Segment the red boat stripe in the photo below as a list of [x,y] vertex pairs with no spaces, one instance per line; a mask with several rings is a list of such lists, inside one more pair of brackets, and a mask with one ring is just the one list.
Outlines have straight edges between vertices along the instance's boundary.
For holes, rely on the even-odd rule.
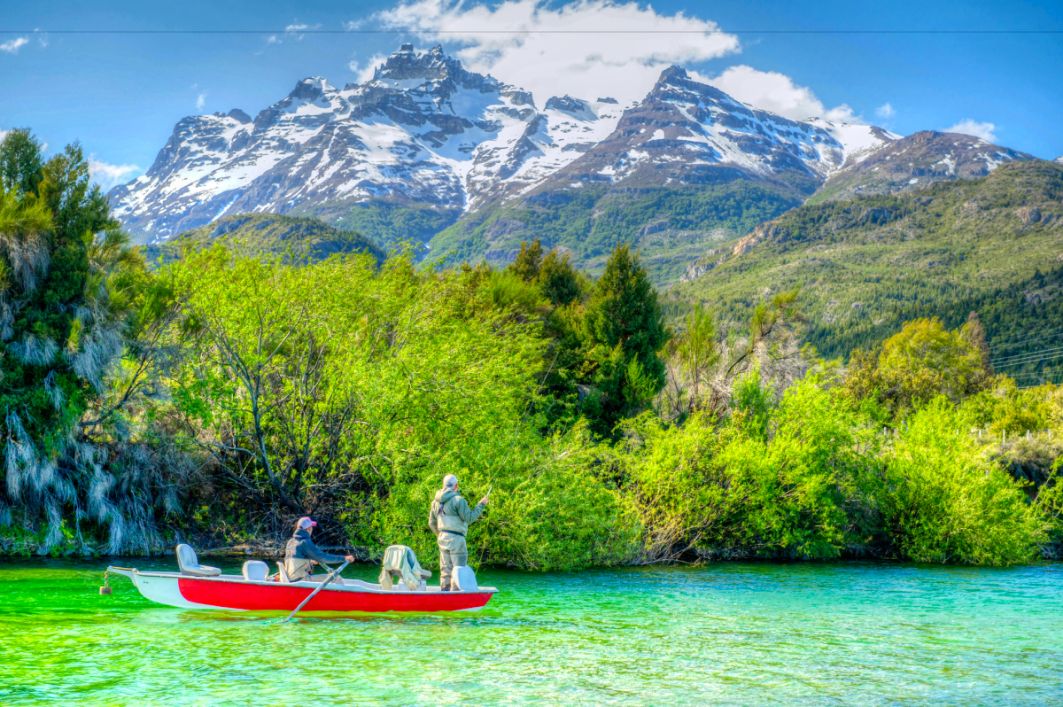
[[[319,592],[303,610],[325,612],[381,612],[392,611],[413,612],[452,611],[482,607],[488,602],[492,593],[451,593],[433,592],[384,593],[337,591],[326,588]],[[313,587],[301,587],[282,583],[268,584],[254,584],[182,577],[177,580],[180,593],[187,601],[224,608],[254,611],[291,611],[313,591]]]

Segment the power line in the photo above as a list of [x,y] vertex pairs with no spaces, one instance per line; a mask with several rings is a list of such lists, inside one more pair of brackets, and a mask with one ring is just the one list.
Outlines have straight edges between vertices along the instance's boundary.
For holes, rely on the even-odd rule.
[[1001,369],[1005,369],[1018,366],[1023,366],[1039,364],[1063,358],[1063,352],[1059,352],[1051,355],[1039,356],[1028,359],[1021,360],[999,364],[991,364],[994,368]]
[[1042,353],[1059,351],[1063,351],[1063,345],[1058,346],[1054,345],[1045,348],[999,357],[989,359],[994,362],[1000,362],[1017,358],[1023,358],[1032,355]]
[[1054,348],[1017,355],[1003,359],[994,360],[990,360],[990,363],[995,366],[1006,366],[1029,362],[1032,360],[1057,358],[1063,356],[1063,346]]
[[383,34],[476,35],[510,35],[514,34],[573,35],[607,34],[624,35],[726,35],[749,34],[776,35],[902,35],[925,36],[948,35],[1014,35],[1019,36],[1042,35],[1063,35],[1063,29],[770,29],[635,30],[519,29],[421,30],[407,28],[385,29],[310,29],[81,29],[22,29],[0,28],[0,34],[109,35],[280,35],[287,34],[310,35]]
[[1063,338],[1063,330],[1056,330],[1054,331],[1044,332],[1038,333],[1039,335],[1033,338],[1028,338],[1021,341],[1010,341],[1000,345],[995,345],[990,347],[994,355],[1018,348],[1029,346],[1030,343]]

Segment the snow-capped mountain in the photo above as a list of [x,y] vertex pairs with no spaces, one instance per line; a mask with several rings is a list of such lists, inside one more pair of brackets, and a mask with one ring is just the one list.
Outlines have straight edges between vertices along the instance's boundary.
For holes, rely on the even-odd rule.
[[[671,66],[643,100],[625,108],[608,98],[553,97],[538,107],[528,91],[467,70],[437,47],[423,52],[405,44],[378,67],[369,82],[336,88],[320,77],[303,79],[286,97],[252,117],[241,111],[182,118],[146,175],[109,193],[116,214],[136,237],[152,244],[231,214],[265,212],[313,215],[386,242],[412,237],[426,242],[450,225],[441,242],[466,239],[473,234],[455,236],[454,229],[473,222],[506,234],[524,233],[520,224],[507,215],[502,226],[491,221],[491,212],[515,213],[524,204],[540,205],[583,187],[609,190],[699,188],[731,182],[757,186],[744,200],[768,193],[772,204],[759,210],[736,206],[726,219],[730,229],[746,227],[738,214],[766,216],[799,203],[826,184],[839,194],[914,188],[934,179],[976,176],[1002,161],[1029,157],[962,136],[928,133],[932,138],[902,138],[879,127],[822,120],[796,121],[751,107]],[[717,229],[717,223],[699,220],[702,231]],[[656,221],[645,227],[670,232]]]
[[321,78],[303,79],[286,98],[261,111],[253,120],[241,111],[184,118],[145,175],[109,193],[116,214],[132,231],[151,243],[229,214],[246,212],[313,213],[317,208],[371,201],[383,201],[421,205],[457,214],[508,192],[516,193],[553,172],[610,134],[622,109],[610,98],[591,102],[567,97],[550,99],[542,111],[536,109],[529,93],[484,75],[468,72],[438,47],[423,53],[406,44],[383,63],[369,82],[337,89]]
[[863,154],[862,159],[849,161],[843,168],[833,173],[823,185],[816,197],[822,199],[841,199],[868,194],[892,193],[926,186],[939,181],[958,179],[970,179],[986,176],[1000,165],[1009,162],[1035,159],[1032,155],[994,145],[980,138],[964,134],[921,131],[889,143]]
[[747,106],[714,87],[694,80],[679,66],[666,69],[645,99],[625,112],[611,134],[544,183],[541,188],[554,188],[560,184],[604,182],[629,185],[678,183],[691,184],[721,180],[721,169],[750,179],[801,183],[801,191],[810,193],[832,172],[899,137],[874,126],[840,124],[823,121],[799,122]]

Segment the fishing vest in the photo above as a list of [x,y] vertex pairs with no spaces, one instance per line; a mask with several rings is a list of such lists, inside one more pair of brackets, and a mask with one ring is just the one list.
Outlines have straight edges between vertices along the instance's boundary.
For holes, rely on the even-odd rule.
[[284,561],[284,568],[289,582],[296,582],[308,578],[312,573],[312,565],[310,560],[304,558],[286,557]]
[[463,536],[467,533],[468,527],[467,523],[456,513],[447,513],[448,504],[455,499],[461,499],[460,495],[455,491],[445,491],[434,501],[437,520],[437,531],[458,534]]

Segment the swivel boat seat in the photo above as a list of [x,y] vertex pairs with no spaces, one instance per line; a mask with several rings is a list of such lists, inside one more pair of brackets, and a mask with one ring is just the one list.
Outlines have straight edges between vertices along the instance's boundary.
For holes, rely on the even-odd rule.
[[199,564],[196,554],[192,547],[186,544],[178,544],[176,547],[176,554],[181,574],[199,577],[215,577],[223,574],[219,568]]
[[259,560],[251,560],[243,562],[242,573],[244,579],[248,581],[264,581],[268,580],[269,570],[267,563]]
[[384,554],[379,582],[382,588],[386,590],[404,588],[415,591],[427,591],[426,579],[431,577],[431,571],[425,570],[420,566],[412,549],[402,545],[392,545],[387,548]]

